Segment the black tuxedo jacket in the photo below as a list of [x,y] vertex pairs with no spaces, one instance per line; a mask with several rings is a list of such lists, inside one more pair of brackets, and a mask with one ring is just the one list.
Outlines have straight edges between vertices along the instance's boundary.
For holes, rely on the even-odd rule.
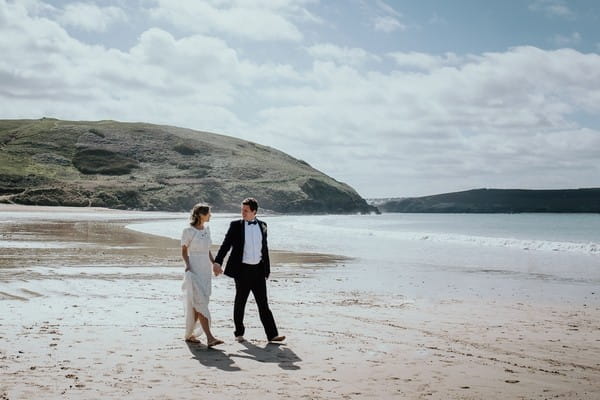
[[[223,261],[227,253],[231,250],[224,272],[225,275],[236,278],[241,276],[245,234],[245,221],[242,219],[231,222],[228,230],[215,258],[216,263],[223,265]],[[261,264],[264,269],[265,278],[268,278],[270,274],[270,264],[267,240],[267,225],[264,221],[257,220],[262,234],[262,250],[261,248],[262,257]]]

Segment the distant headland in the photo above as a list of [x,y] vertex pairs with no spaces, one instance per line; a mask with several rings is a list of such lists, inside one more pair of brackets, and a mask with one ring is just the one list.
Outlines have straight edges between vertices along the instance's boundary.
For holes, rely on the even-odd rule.
[[504,189],[478,189],[420,197],[388,199],[384,200],[370,201],[372,205],[376,206],[383,212],[420,213],[555,213],[600,213],[600,188],[583,188],[581,189],[546,190]]

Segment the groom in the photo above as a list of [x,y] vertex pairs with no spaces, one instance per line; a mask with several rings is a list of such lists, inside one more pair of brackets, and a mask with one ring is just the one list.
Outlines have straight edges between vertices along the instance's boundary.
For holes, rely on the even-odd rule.
[[247,198],[242,201],[241,212],[242,219],[231,222],[228,230],[215,258],[213,266],[214,273],[217,275],[223,272],[221,267],[226,254],[231,250],[224,274],[235,279],[236,291],[234,305],[234,311],[235,335],[238,342],[244,341],[245,328],[243,324],[245,306],[250,292],[252,292],[258,307],[259,315],[267,337],[270,342],[280,342],[285,340],[285,336],[279,336],[272,313],[268,305],[266,283],[270,273],[270,265],[267,241],[267,223],[256,219],[258,208],[258,202],[253,198]]

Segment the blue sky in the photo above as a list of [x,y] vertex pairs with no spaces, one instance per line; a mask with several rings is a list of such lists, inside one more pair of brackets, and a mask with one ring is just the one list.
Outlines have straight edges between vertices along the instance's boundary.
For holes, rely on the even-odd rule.
[[62,119],[139,121],[180,126],[230,135],[277,148],[354,187],[364,197],[416,196],[481,187],[518,188],[568,188],[600,186],[600,15],[600,3],[592,0],[430,1],[206,0],[0,1],[0,118],[37,118],[48,116]]

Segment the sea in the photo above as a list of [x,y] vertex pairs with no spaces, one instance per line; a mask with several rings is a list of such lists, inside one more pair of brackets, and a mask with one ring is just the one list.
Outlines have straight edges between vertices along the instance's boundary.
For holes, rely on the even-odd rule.
[[[399,293],[413,299],[425,298],[437,300],[441,297],[475,297],[548,302],[572,301],[584,303],[598,303],[600,286],[600,214],[557,214],[535,213],[509,214],[422,214],[387,213],[378,215],[259,215],[268,225],[269,245],[271,249],[308,253],[332,254],[347,257],[338,267],[322,270],[316,283],[326,285],[333,280],[340,283],[330,288],[345,291],[359,290],[392,295]],[[163,214],[163,219],[135,222],[126,227],[132,230],[177,239],[187,223],[187,214],[172,214],[172,219]],[[231,220],[240,217],[234,214],[214,214],[209,224],[213,242],[217,244],[222,240]]]
[[[291,262],[286,265],[272,265],[275,279],[282,270],[287,274],[309,276],[316,293],[330,290],[348,293],[370,293],[391,297],[400,295],[411,301],[435,301],[475,297],[480,299],[504,301],[566,302],[581,304],[600,304],[600,214],[557,214],[535,213],[505,214],[425,214],[386,213],[378,215],[259,215],[268,225],[269,249],[295,252],[338,256],[332,264],[312,261],[305,265]],[[107,210],[97,211],[75,210],[37,211],[33,209],[26,212],[0,211],[0,227],[15,220],[127,221],[125,226],[131,230],[178,240],[188,222],[188,213],[142,212]],[[80,246],[82,243],[0,239],[0,248],[52,248]],[[213,244],[217,245],[222,241],[231,220],[240,219],[238,214],[215,213],[209,223]],[[94,273],[136,273],[136,269],[116,267],[115,271],[102,267]],[[178,280],[178,272],[165,267],[164,272],[154,269],[152,273],[164,273]],[[231,284],[222,279],[216,281],[217,287]],[[48,273],[52,277],[53,271],[38,268],[37,273]],[[304,293],[299,293],[294,297],[301,298]]]

